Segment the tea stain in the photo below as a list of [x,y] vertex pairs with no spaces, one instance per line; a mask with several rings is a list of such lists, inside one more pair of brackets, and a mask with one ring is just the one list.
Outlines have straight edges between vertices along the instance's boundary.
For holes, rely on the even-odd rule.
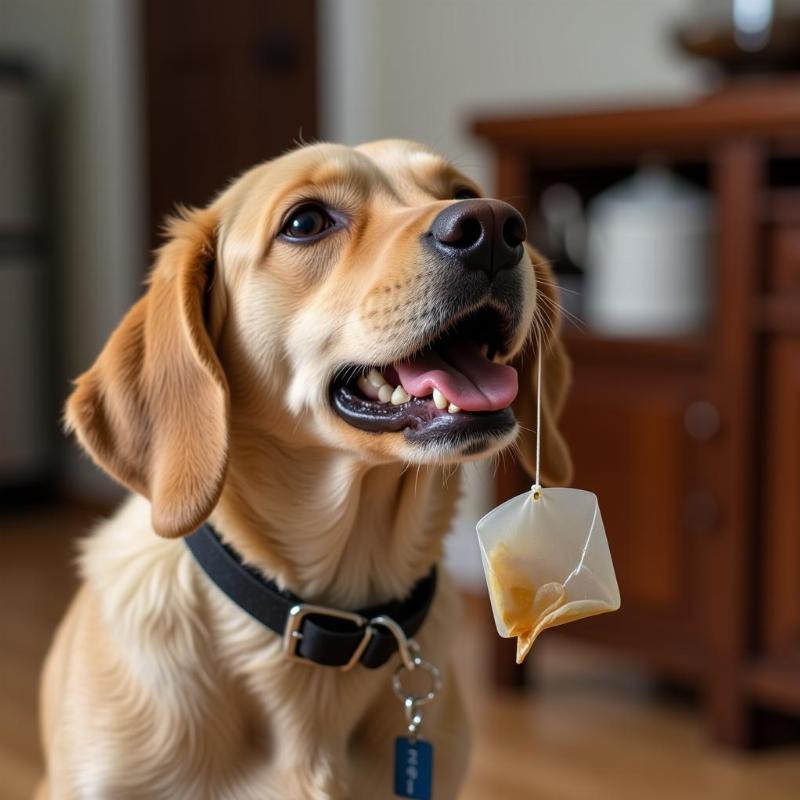
[[490,590],[495,607],[510,636],[517,637],[516,663],[521,664],[528,654],[536,638],[545,629],[602,613],[611,609],[607,604],[596,600],[569,599],[567,587],[559,581],[550,581],[536,587],[520,567],[506,544],[500,543],[490,552]]

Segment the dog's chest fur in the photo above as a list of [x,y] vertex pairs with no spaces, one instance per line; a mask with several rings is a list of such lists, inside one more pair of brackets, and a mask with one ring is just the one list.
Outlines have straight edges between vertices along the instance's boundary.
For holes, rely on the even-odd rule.
[[[404,732],[404,716],[388,684],[397,659],[375,672],[359,667],[347,673],[310,665],[294,665],[282,658],[280,640],[221,594],[202,574],[182,542],[158,539],[149,528],[147,502],[134,497],[85,544],[82,564],[92,602],[102,632],[91,645],[101,650],[103,637],[113,638],[113,660],[100,654],[88,662],[96,665],[97,674],[88,679],[107,686],[105,708],[98,709],[101,730],[81,734],[80,752],[93,754],[99,769],[85,773],[99,796],[130,797],[161,797],[222,798],[376,798],[375,787],[385,786],[386,798],[391,797],[393,739]],[[453,676],[448,663],[450,636],[458,613],[454,594],[446,578],[441,581],[432,611],[419,637],[424,653],[447,673],[447,688],[426,714],[425,731],[431,738],[447,735],[436,728],[464,726],[454,698]],[[464,748],[448,748],[447,761],[465,757]],[[463,769],[438,770],[451,784]],[[453,796],[454,786],[440,786],[441,797]],[[116,720],[104,733],[103,715]],[[123,761],[125,771],[113,766]]]

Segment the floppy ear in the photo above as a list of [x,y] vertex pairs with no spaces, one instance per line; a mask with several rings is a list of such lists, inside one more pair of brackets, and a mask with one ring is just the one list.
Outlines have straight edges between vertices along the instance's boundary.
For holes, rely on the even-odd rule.
[[75,388],[66,404],[65,423],[97,464],[125,486],[151,499],[153,527],[159,534],[170,538],[191,532],[209,515],[219,498],[227,465],[229,404],[227,382],[209,337],[204,317],[204,299],[213,267],[216,220],[211,210],[190,211],[169,224],[170,241],[160,250],[147,293],[135,304],[115,330],[94,365],[75,381]]
[[537,276],[537,305],[535,327],[540,331],[541,349],[539,353],[536,332],[532,333],[529,343],[516,365],[520,375],[520,391],[512,407],[522,429],[518,439],[520,461],[531,477],[535,475],[536,453],[536,395],[538,359],[542,358],[541,449],[541,479],[546,485],[564,485],[570,482],[572,475],[572,463],[568,447],[559,430],[558,423],[566,400],[571,378],[571,366],[560,336],[560,314],[554,277],[547,263],[532,248],[527,247]]

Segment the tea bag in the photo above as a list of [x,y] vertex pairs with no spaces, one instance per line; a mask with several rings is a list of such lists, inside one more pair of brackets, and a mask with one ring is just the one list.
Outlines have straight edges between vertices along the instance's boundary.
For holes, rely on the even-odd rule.
[[477,527],[482,559],[498,634],[504,637],[517,637],[517,663],[522,663],[536,638],[544,629],[619,608],[620,599],[612,562],[596,497],[593,493],[576,489],[534,487],[530,492],[513,498],[492,511],[480,520]]
[[[539,485],[540,435],[541,425],[540,402],[537,398],[537,430],[536,481],[529,492],[510,499],[484,516],[477,524],[478,538],[497,631],[501,637],[517,637],[517,664],[522,663],[538,635],[547,628],[618,609],[620,598],[612,561],[596,496],[590,492],[571,488],[543,488]],[[541,359],[539,359],[537,395],[541,398]]]

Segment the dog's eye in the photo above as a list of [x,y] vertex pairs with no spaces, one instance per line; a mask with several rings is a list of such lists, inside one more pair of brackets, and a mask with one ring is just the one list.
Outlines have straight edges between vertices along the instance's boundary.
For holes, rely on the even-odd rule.
[[453,198],[457,200],[461,200],[474,199],[478,197],[478,194],[469,187],[457,187],[453,193]]
[[309,239],[317,236],[334,225],[334,220],[320,205],[308,204],[293,211],[286,221],[281,232],[286,238],[297,240]]

